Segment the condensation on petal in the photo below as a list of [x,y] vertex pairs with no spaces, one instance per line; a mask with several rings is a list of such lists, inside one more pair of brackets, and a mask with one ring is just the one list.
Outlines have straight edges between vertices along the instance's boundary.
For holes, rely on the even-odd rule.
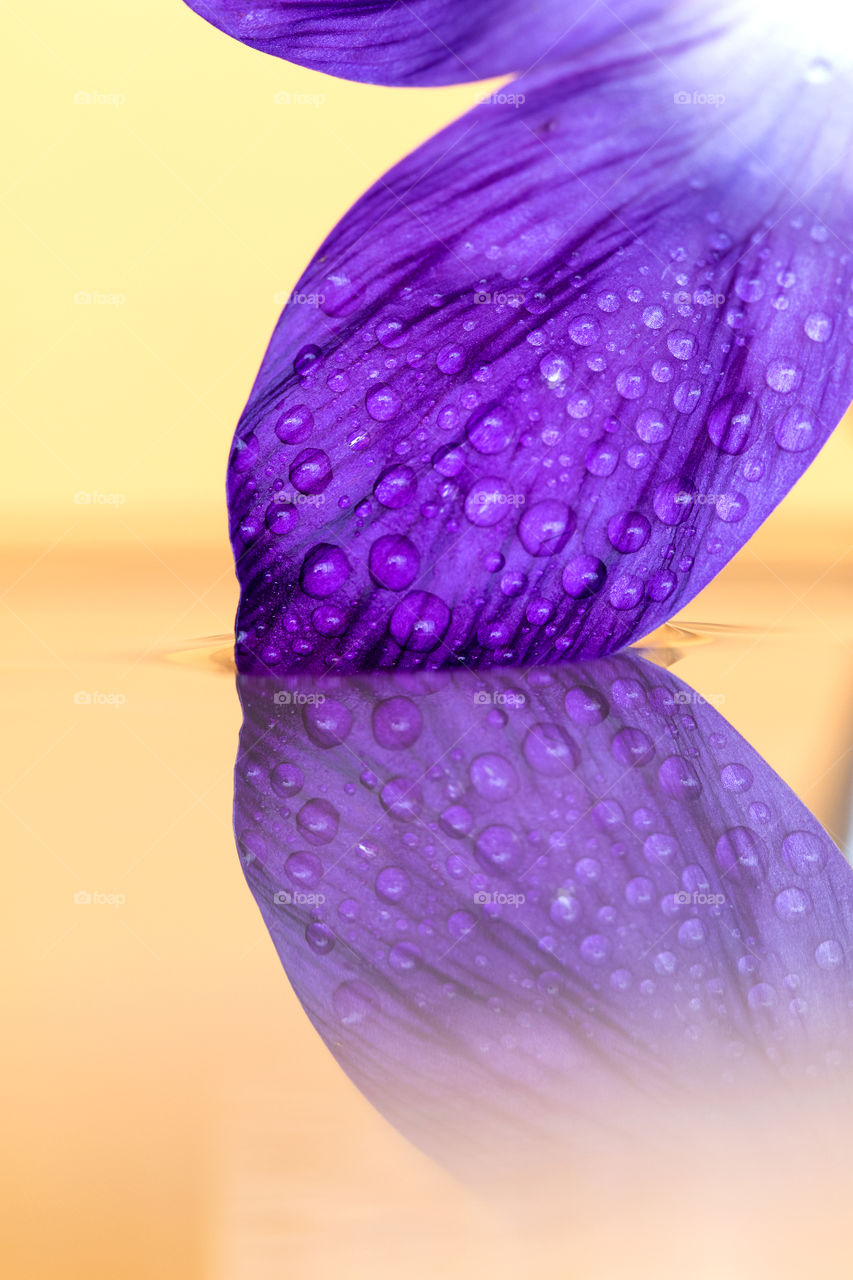
[[822,828],[773,771],[704,699],[673,676],[630,654],[568,667],[489,673],[400,673],[322,682],[240,680],[244,719],[236,771],[235,826],[242,864],[293,987],[329,1047],[367,1095],[419,1140],[435,1141],[438,1123],[481,1143],[496,1113],[526,1137],[537,1124],[547,1141],[581,1116],[611,1126],[616,1098],[696,1095],[706,1107],[716,1090],[754,1081],[810,1080],[818,1090],[851,1059],[851,870]]
[[809,464],[846,409],[850,391],[853,285],[848,111],[839,76],[814,77],[806,54],[722,21],[706,39],[674,21],[651,40],[626,32],[584,59],[516,82],[522,103],[485,104],[405,160],[359,202],[328,238],[297,289],[319,306],[290,304],[282,315],[237,433],[229,481],[232,534],[241,586],[237,657],[244,672],[539,663],[613,652],[660,625],[695,595],[742,546]]

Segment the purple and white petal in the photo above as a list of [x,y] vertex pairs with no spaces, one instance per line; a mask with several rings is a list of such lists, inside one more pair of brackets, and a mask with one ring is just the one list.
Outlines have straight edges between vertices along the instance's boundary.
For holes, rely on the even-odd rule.
[[223,32],[253,48],[343,79],[389,85],[439,85],[468,82],[526,70],[546,59],[553,60],[572,50],[584,47],[627,22],[641,30],[652,15],[667,8],[671,0],[563,0],[366,0],[270,0],[252,5],[243,0],[185,0],[191,9]]
[[628,31],[569,64],[512,84],[515,104],[483,104],[402,162],[362,198],[325,241],[280,319],[238,429],[228,477],[232,535],[241,589],[236,660],[244,672],[538,663],[610,653],[648,633],[682,608],[735,554],[808,466],[843,414],[851,394],[852,223],[849,86],[803,41],[789,49],[782,33],[720,16],[707,31],[670,23],[650,42]]
[[561,1140],[582,1122],[602,1126],[638,1099],[697,1098],[800,1080],[822,1089],[851,1063],[851,940],[853,872],[822,828],[778,776],[709,704],[671,674],[629,655],[526,672],[382,674],[320,682],[242,679],[244,719],[236,770],[235,829],[244,870],[289,978],[315,1027],[353,1080],[400,1128],[433,1147],[449,1129],[475,1147],[492,1127]]

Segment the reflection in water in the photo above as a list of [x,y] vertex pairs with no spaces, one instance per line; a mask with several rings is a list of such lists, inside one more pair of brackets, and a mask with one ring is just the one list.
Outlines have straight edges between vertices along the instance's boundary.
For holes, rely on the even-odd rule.
[[235,828],[245,872],[291,983],[315,1026],[356,1085],[400,1128],[425,1148],[457,1164],[482,1168],[509,1139],[514,1153],[603,1141],[653,1110],[657,1118],[725,1105],[734,1096],[803,1084],[818,1091],[841,1079],[850,1051],[850,930],[853,873],[821,827],[773,771],[719,714],[677,678],[628,653],[613,658],[551,670],[360,677],[314,684],[240,680],[244,717],[236,774]]

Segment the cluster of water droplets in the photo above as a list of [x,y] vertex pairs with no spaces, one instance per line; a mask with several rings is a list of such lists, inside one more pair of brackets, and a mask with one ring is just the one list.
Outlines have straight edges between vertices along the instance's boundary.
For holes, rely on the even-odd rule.
[[[621,273],[638,284],[598,288],[573,263],[552,269],[546,289],[532,279],[446,298],[406,285],[372,321],[349,328],[341,345],[302,347],[282,395],[267,395],[259,418],[251,409],[231,459],[235,548],[255,592],[242,627],[245,653],[270,670],[314,663],[345,668],[370,650],[381,664],[486,660],[509,662],[605,649],[646,615],[651,625],[685,594],[698,556],[707,579],[768,511],[766,494],[797,474],[827,433],[808,403],[836,324],[828,313],[812,309],[791,265],[760,240],[720,293],[730,241],[714,212],[706,216],[704,256],[690,266],[685,248],[673,246],[666,271],[634,246]],[[324,306],[332,320],[359,316],[364,296],[343,274],[323,284]],[[820,243],[823,228],[800,219],[792,237]]]
[[[625,67],[601,68],[609,92],[580,91],[575,83],[533,89],[522,110],[483,110],[453,144],[413,159],[408,186],[401,171],[373,190],[329,240],[295,296],[317,300],[319,314],[296,301],[286,310],[238,434],[231,465],[232,532],[244,594],[237,656],[243,670],[516,663],[609,652],[657,625],[717,572],[800,474],[843,412],[853,306],[851,256],[840,233],[841,196],[821,169],[801,202],[795,198],[806,177],[789,173],[752,117],[741,125],[735,98],[717,111],[674,106],[669,85],[658,104],[672,115],[664,136],[653,85],[632,97]],[[810,103],[834,91],[826,62],[806,58],[799,78]],[[802,152],[811,107],[778,123],[792,155]],[[605,143],[616,103],[633,102],[624,140],[616,150]],[[730,76],[713,39],[702,53]],[[726,132],[733,119],[746,131],[743,145]],[[697,72],[699,52],[685,58],[684,75]],[[625,172],[625,148],[638,158]]]
[[[342,1026],[353,1029],[388,1007],[387,990],[444,1032],[470,1021],[485,1053],[491,1044],[537,1054],[544,1019],[568,1039],[613,1046],[613,1024],[631,1050],[675,1055],[712,1046],[723,1071],[756,1048],[781,1066],[798,1051],[836,1058],[836,1047],[802,1041],[804,1026],[822,1021],[827,993],[844,1009],[847,1001],[836,877],[848,871],[830,841],[777,777],[705,702],[667,675],[652,678],[644,666],[629,658],[562,674],[542,669],[484,685],[467,676],[429,677],[441,684],[329,689],[324,701],[300,701],[295,685],[283,709],[272,713],[272,688],[249,690],[244,752],[238,761],[237,830],[250,884],[267,899],[283,890],[290,942],[332,966],[320,983]],[[484,1024],[475,1011],[482,1006],[495,1016]]]

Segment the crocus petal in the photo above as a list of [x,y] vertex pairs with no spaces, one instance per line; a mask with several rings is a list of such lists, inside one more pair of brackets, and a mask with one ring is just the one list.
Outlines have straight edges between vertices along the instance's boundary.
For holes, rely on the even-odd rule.
[[648,15],[666,7],[667,0],[613,0],[610,5],[582,0],[413,0],[372,0],[357,4],[350,0],[275,0],[249,7],[244,0],[185,0],[190,8],[218,29],[253,48],[344,79],[387,85],[442,85],[483,79],[511,72],[521,72],[547,58],[559,57],[567,48],[581,48],[627,21],[641,26]]
[[485,1117],[556,1134],[562,1117],[610,1114],[614,1096],[696,1094],[738,1082],[816,1080],[820,1089],[851,1056],[850,996],[853,872],[819,824],[775,773],[709,704],[671,674],[629,655],[528,672],[382,674],[313,684],[242,679],[244,718],[236,771],[235,829],[244,870],[291,983],[318,1031],[358,1086],[402,1128],[424,1143],[447,1118],[473,1138]]
[[630,32],[558,72],[517,82],[521,105],[482,105],[408,158],[362,198],[324,243],[280,320],[237,432],[229,479],[232,536],[241,588],[237,656],[242,671],[512,664],[608,654],[656,628],[693,597],[746,541],[813,459],[847,407],[851,384],[851,207],[845,87],[806,50],[775,48],[778,32],[724,26],[714,34],[659,33],[653,49]]

